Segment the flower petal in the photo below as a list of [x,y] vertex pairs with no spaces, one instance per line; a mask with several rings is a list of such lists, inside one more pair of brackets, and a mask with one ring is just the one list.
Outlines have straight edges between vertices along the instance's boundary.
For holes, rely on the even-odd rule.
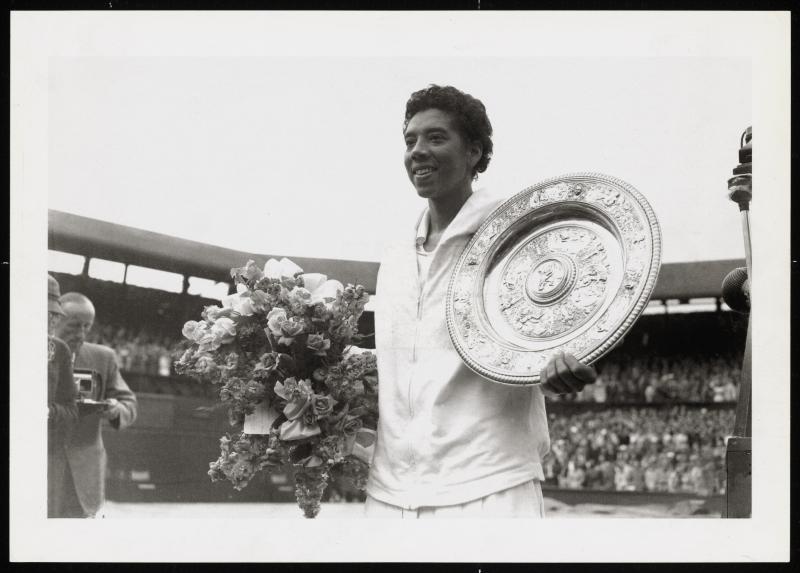
[[325,282],[312,292],[312,302],[329,302],[336,299],[337,293],[344,290],[343,284],[336,280],[327,280]]
[[270,258],[266,263],[264,269],[264,273],[267,278],[272,279],[281,279],[281,267],[280,263],[276,259]]
[[327,276],[323,274],[319,273],[306,273],[300,276],[302,277],[304,284],[304,288],[312,293],[323,284],[328,280]]
[[289,259],[284,257],[280,262],[280,266],[281,278],[285,277],[292,278],[298,273],[302,273],[303,269]]

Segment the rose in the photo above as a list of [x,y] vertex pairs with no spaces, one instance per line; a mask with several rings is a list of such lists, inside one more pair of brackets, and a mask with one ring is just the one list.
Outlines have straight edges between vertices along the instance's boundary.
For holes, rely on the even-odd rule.
[[330,415],[336,402],[331,396],[319,395],[314,394],[311,399],[311,407],[317,419],[323,418]]
[[215,337],[209,326],[205,323],[201,323],[194,334],[194,341],[198,346],[200,351],[207,351],[215,343]]
[[327,375],[327,369],[320,367],[321,368],[316,368],[312,374],[313,379],[318,382],[322,382],[326,379]]
[[221,317],[231,317],[234,312],[234,308],[221,308],[215,305],[212,305],[205,308],[201,314],[203,318],[210,322],[214,322]]
[[304,287],[310,292],[314,293],[313,292],[328,280],[326,275],[318,273],[303,273],[300,278],[303,280]]
[[306,304],[329,303],[336,299],[338,293],[343,289],[343,285],[339,281],[333,280],[329,280],[326,275],[318,273],[306,273],[299,276],[303,281],[304,288],[311,294],[310,298]]
[[311,298],[311,293],[306,289],[302,287],[294,287],[287,295],[289,306],[292,312],[297,315],[301,315],[305,314],[307,306],[310,304]]
[[292,339],[302,333],[302,332],[305,327],[304,321],[295,317],[291,317],[289,320],[285,321],[281,324],[281,329],[284,335],[281,339],[288,339],[287,344],[291,343]]
[[342,430],[344,434],[347,438],[354,438],[358,431],[363,427],[363,423],[360,418],[356,417],[346,416],[342,424]]
[[185,323],[183,327],[182,332],[183,336],[188,339],[194,341],[197,331],[201,324],[196,321],[190,320]]
[[198,372],[203,374],[208,373],[213,370],[216,365],[214,360],[210,355],[204,354],[199,357],[195,363],[194,369]]
[[253,369],[255,373],[256,372],[263,370],[270,372],[275,369],[276,365],[276,358],[274,353],[268,353],[261,354],[261,356],[256,363]]
[[307,347],[313,351],[317,355],[321,356],[325,356],[328,349],[330,349],[331,344],[330,340],[325,339],[322,334],[309,334],[307,341]]
[[258,267],[253,260],[248,260],[246,266],[241,269],[241,275],[247,280],[259,280],[263,276],[263,272]]
[[287,319],[285,310],[281,309],[273,309],[268,316],[268,327],[272,334],[279,337],[278,341],[280,344],[291,345],[295,337],[302,333],[305,327],[304,321],[295,317]]
[[254,308],[249,295],[245,292],[237,293],[224,297],[221,301],[224,309],[228,309],[243,316],[250,316],[254,314]]
[[293,278],[297,274],[301,273],[304,270],[287,258],[283,258],[279,261],[271,258],[266,263],[264,269],[264,275],[271,279]]
[[255,289],[250,295],[251,303],[254,309],[255,310],[263,312],[264,311],[271,307],[269,296],[263,290]]
[[293,317],[281,324],[281,329],[284,335],[290,337],[294,337],[301,333],[306,326],[305,322],[300,319],[293,316]]
[[303,287],[294,287],[289,293],[290,301],[297,304],[298,303],[307,304],[310,302],[312,295],[310,291]]
[[311,303],[323,302],[324,303],[330,303],[335,300],[343,288],[343,286],[339,281],[333,280],[327,280],[312,291]]
[[287,316],[286,311],[282,308],[275,308],[267,314],[267,318],[269,331],[275,336],[278,337],[282,336],[281,324],[287,320]]
[[244,282],[256,281],[263,277],[263,273],[252,259],[247,261],[245,266],[231,269],[231,276],[237,283]]
[[204,308],[203,312],[201,314],[205,319],[213,322],[219,317],[219,313],[222,309],[218,306],[214,305],[211,305]]
[[210,329],[206,322],[187,321],[182,329],[182,333],[185,337],[201,346],[211,340]]
[[226,317],[222,317],[215,322],[210,329],[212,337],[212,345],[218,347],[219,345],[231,342],[235,339],[236,329],[236,323],[231,319]]
[[279,337],[279,343],[288,345],[293,342],[293,338],[301,333],[305,326],[304,322],[294,317],[288,319],[285,309],[279,308],[275,308],[267,315],[268,323],[268,327],[273,336]]

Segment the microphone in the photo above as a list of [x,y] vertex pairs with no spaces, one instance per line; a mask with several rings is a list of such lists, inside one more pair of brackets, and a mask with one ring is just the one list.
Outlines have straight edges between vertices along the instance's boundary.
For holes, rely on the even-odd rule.
[[[749,206],[752,199],[752,125],[745,130],[740,139],[739,159],[740,163],[733,171],[733,177],[728,180],[729,199],[738,204],[741,218],[744,241],[746,269],[744,269],[744,277],[741,281],[739,291],[745,279],[752,274],[752,260],[749,219]],[[723,291],[726,283],[733,273],[730,273],[723,282]],[[748,297],[746,309],[739,312],[748,312],[750,306]],[[740,303],[735,294],[734,303]],[[733,304],[728,306],[734,308]]]
[[748,295],[745,292],[743,286],[748,277],[747,267],[739,267],[730,272],[724,279],[722,283],[722,297],[725,303],[733,310],[737,312],[747,314],[750,310],[750,303]]

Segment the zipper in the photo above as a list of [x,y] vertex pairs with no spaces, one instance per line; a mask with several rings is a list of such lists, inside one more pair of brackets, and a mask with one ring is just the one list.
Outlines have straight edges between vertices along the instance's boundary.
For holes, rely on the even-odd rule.
[[[412,426],[414,416],[413,397],[413,381],[417,369],[416,354],[417,341],[419,332],[419,322],[421,314],[421,307],[422,299],[421,294],[418,296],[417,313],[415,321],[414,337],[412,345],[412,364],[410,369],[408,385],[408,400],[409,426]],[[413,433],[413,429],[409,433],[409,440],[410,466],[415,467],[416,463],[414,454]]]
[[[414,333],[412,343],[412,364],[409,375],[407,400],[408,399],[409,425],[411,428],[414,415],[413,400],[413,380],[417,369],[416,354],[417,345],[422,306],[424,283],[420,281],[418,261],[414,260],[417,264],[417,310],[415,320]],[[413,429],[409,433],[409,450],[410,466],[413,468],[417,465],[414,454]],[[415,251],[415,260],[417,255]]]

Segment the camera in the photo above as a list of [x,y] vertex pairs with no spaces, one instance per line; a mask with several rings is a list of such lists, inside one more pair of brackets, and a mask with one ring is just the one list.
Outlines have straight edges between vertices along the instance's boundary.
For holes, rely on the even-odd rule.
[[90,404],[102,402],[105,396],[102,379],[96,371],[89,369],[74,369],[73,374],[74,380],[79,403]]

